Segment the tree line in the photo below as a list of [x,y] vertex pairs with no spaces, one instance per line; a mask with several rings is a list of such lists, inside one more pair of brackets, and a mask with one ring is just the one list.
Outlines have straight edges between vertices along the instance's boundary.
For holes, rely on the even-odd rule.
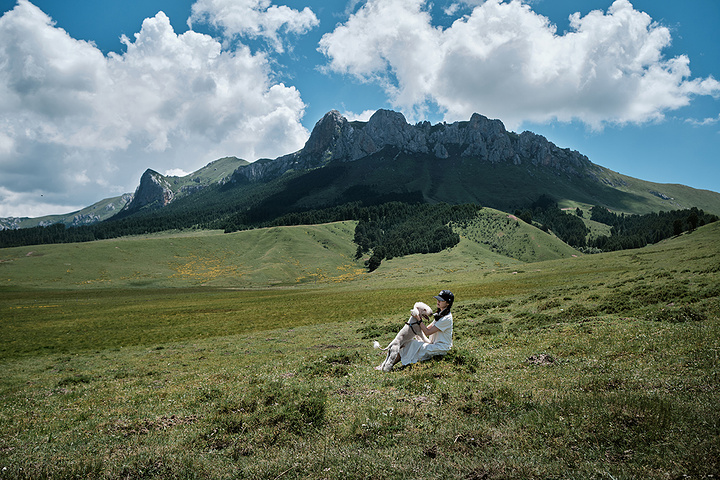
[[655,212],[643,215],[634,215],[616,214],[601,206],[594,206],[591,210],[591,219],[611,226],[610,235],[601,235],[587,245],[605,251],[613,251],[634,248],[639,248],[688,231],[692,231],[701,226],[717,221],[719,216],[713,214],[709,214],[695,207],[689,209]]
[[[383,260],[418,253],[434,253],[459,244],[459,235],[453,232],[450,223],[471,219],[483,207],[473,204],[457,205],[414,203],[395,201],[374,205],[364,205],[360,200],[342,205],[320,209],[290,212],[268,221],[260,221],[251,226],[244,222],[235,223],[239,216],[233,215],[220,219],[188,217],[183,210],[176,211],[151,212],[118,219],[112,219],[89,226],[67,227],[62,223],[49,226],[0,231],[0,247],[23,246],[27,245],[83,242],[194,227],[199,228],[223,228],[226,233],[260,227],[329,223],[335,221],[358,220],[354,238],[357,247],[357,259],[370,252],[366,265],[370,271],[375,270]],[[192,225],[189,221],[199,221]]]
[[527,208],[523,210],[516,210],[514,215],[532,226],[536,221],[538,228],[546,232],[552,231],[556,236],[569,245],[575,248],[581,248],[587,246],[587,237],[589,230],[583,221],[576,215],[569,215],[560,209],[557,203],[552,197],[543,194]]
[[61,223],[51,225],[0,231],[0,248],[43,244],[76,243],[115,238],[131,235],[138,235],[190,228],[194,225],[188,221],[182,214],[172,214],[170,215],[152,215],[112,219],[90,225],[67,227]]
[[588,241],[587,238],[590,231],[581,219],[583,215],[582,209],[577,208],[574,215],[562,211],[554,200],[549,195],[542,195],[526,209],[514,211],[516,217],[547,232],[551,231],[559,238],[569,245],[581,249],[587,247],[604,251],[612,251],[642,247],[685,232],[694,230],[698,227],[718,220],[718,216],[707,213],[695,207],[689,209],[655,212],[642,215],[635,214],[627,215],[622,213],[616,214],[601,206],[592,206],[590,219],[611,226],[610,235],[602,235]]
[[436,204],[408,204],[393,202],[364,208],[361,213],[358,224],[355,230],[354,241],[357,245],[356,258],[361,258],[365,253],[373,252],[365,264],[370,272],[377,269],[383,260],[418,253],[435,253],[457,245],[460,240],[459,235],[452,230],[451,223],[464,221],[475,217],[482,207],[476,204],[450,205],[444,203]]
[[[209,229],[222,229],[227,232],[270,226],[283,226],[327,223],[337,221],[358,220],[354,240],[357,245],[356,258],[369,254],[366,264],[371,271],[377,268],[383,260],[416,253],[434,253],[458,244],[459,236],[451,230],[451,222],[461,222],[473,218],[482,207],[476,204],[453,205],[423,203],[419,195],[405,195],[405,201],[396,201],[393,197],[375,198],[376,204],[370,204],[368,198],[330,207],[287,212],[283,212],[277,199],[273,203],[280,215],[270,219],[266,212],[267,202],[240,213],[232,207],[232,203],[207,205],[204,209],[197,209],[196,205],[179,203],[160,211],[142,212],[123,218],[114,218],[92,225],[68,227],[62,224],[0,231],[0,247],[9,247],[42,244],[83,242],[190,228]],[[638,215],[616,214],[601,206],[593,206],[590,219],[611,226],[610,234],[587,240],[589,231],[582,219],[583,212],[578,208],[574,215],[562,211],[555,200],[547,195],[542,195],[526,209],[514,211],[517,217],[547,232],[551,231],[564,242],[576,248],[587,248],[609,251],[643,247],[718,220],[717,216],[696,208]]]

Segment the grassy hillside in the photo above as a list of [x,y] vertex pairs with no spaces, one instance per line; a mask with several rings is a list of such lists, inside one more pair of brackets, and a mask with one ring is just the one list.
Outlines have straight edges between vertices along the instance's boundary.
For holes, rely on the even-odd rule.
[[250,164],[245,160],[239,159],[236,157],[225,157],[209,163],[208,165],[190,174],[183,176],[169,176],[165,177],[175,194],[182,194],[185,189],[201,186],[202,187],[219,183],[226,179],[239,167]]
[[80,244],[39,245],[30,247],[0,249],[0,281],[3,285],[39,288],[94,288],[223,286],[228,287],[262,287],[272,285],[292,285],[327,279],[341,279],[345,276],[354,274],[362,266],[353,259],[355,248],[352,242],[354,223],[348,222],[326,225],[261,229],[230,234],[214,231],[201,231],[186,233],[131,237]]
[[473,221],[455,228],[463,238],[486,246],[494,252],[516,259],[522,262],[532,262],[576,256],[579,252],[566,244],[550,233],[546,233],[518,219],[514,216],[486,207]]
[[[377,271],[348,281],[265,288],[180,287],[191,282],[178,277],[164,287],[106,283],[101,288],[37,279],[1,287],[2,341],[0,353],[0,462],[3,478],[423,478],[489,479],[512,478],[715,478],[720,472],[720,222],[644,249],[525,263],[484,250],[485,243],[467,238],[453,250],[386,261]],[[439,288],[450,288],[456,293],[454,350],[446,357],[386,374],[371,369],[383,356],[371,347],[372,341],[388,342],[407,317],[413,301],[430,301]],[[200,235],[94,242],[86,247],[144,251],[144,261],[170,247],[181,256],[192,245],[209,245],[220,253],[232,235]],[[277,238],[267,263],[286,265],[283,237],[311,237],[331,259],[352,228],[343,223],[302,229],[272,229],[246,233]],[[55,256],[23,256],[21,250],[4,249],[0,277],[23,262]],[[237,272],[220,272],[212,285],[230,285]]]
[[[362,278],[367,274],[362,261],[354,258],[356,246],[353,242],[355,222],[339,222],[325,225],[267,228],[227,234],[217,231],[203,231],[130,237],[79,244],[41,245],[0,249],[0,285],[27,288],[62,288],[188,287],[201,286],[258,288],[277,285],[332,284]],[[407,275],[439,268],[433,261],[441,262],[443,269],[457,270],[567,257],[579,253],[556,238],[498,211],[486,208],[480,211],[476,220],[456,229],[461,235],[461,244],[433,260],[422,254],[391,261],[382,266],[377,276],[390,272],[395,277],[402,272]]]
[[617,186],[621,191],[634,192],[642,199],[632,211],[628,210],[628,213],[638,213],[643,214],[661,210],[665,211],[695,207],[720,216],[720,193],[707,190],[695,189],[681,184],[661,184],[645,181],[612,172],[623,181]]

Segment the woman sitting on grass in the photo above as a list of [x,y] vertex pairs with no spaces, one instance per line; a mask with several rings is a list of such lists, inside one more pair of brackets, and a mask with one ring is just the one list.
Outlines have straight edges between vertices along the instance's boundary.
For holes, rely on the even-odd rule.
[[422,321],[422,317],[416,318],[420,323],[420,327],[429,340],[428,343],[415,339],[400,350],[399,360],[405,366],[421,361],[425,361],[435,356],[444,355],[452,348],[453,344],[452,336],[453,332],[453,320],[451,310],[452,305],[454,301],[454,294],[448,290],[442,290],[435,298],[437,302],[437,311],[434,315],[434,319],[427,327]]

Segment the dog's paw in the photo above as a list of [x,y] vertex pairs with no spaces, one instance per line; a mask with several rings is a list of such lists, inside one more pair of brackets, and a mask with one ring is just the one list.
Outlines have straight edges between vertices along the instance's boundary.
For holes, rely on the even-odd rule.
[[381,346],[378,341],[374,341],[373,344],[374,348],[377,349],[381,349]]

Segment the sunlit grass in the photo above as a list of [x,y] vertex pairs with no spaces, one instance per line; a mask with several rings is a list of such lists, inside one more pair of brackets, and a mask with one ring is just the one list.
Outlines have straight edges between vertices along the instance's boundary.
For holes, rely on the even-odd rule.
[[[720,472],[720,229],[712,225],[651,248],[533,263],[480,261],[465,265],[450,251],[384,263],[379,271],[350,280],[269,288],[176,287],[172,288],[31,288],[19,285],[1,290],[0,397],[0,478],[426,478],[489,479],[512,478],[715,478]],[[373,370],[383,355],[372,347],[372,341],[388,342],[407,317],[414,301],[427,301],[444,286],[455,291],[455,346],[448,356],[385,374]],[[110,267],[106,279],[117,281]]]
[[[47,476],[157,476],[241,476],[274,478],[282,473],[293,478],[368,478],[380,464],[386,477],[465,478],[482,473],[488,478],[567,476],[597,478],[610,474],[618,478],[662,478],[668,475],[707,475],[717,471],[717,384],[719,340],[717,319],[693,325],[663,324],[642,320],[611,318],[475,336],[469,323],[461,327],[455,351],[448,357],[384,375],[371,369],[379,355],[357,334],[366,321],[289,328],[148,347],[128,347],[74,355],[43,355],[5,363],[2,402],[2,462],[10,467],[9,478]],[[528,359],[544,352],[552,361],[535,364]],[[397,461],[414,454],[414,462]]]

